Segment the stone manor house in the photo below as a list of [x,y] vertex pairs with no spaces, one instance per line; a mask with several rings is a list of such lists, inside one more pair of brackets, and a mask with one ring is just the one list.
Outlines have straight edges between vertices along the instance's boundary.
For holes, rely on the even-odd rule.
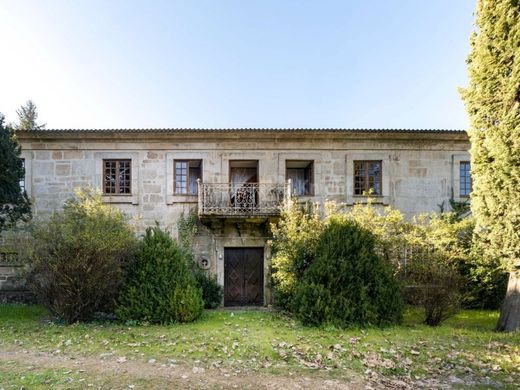
[[266,243],[270,222],[276,219],[285,200],[294,195],[301,201],[322,202],[330,200],[350,205],[367,201],[366,193],[371,190],[378,204],[394,206],[409,216],[439,210],[439,205],[451,199],[462,201],[469,197],[471,188],[469,142],[465,131],[442,130],[300,129],[121,129],[117,130],[43,130],[19,132],[17,136],[22,145],[26,174],[23,185],[32,200],[35,216],[41,216],[61,207],[66,199],[72,196],[76,187],[91,186],[100,188],[106,201],[120,208],[134,219],[140,232],[157,221],[176,237],[179,218],[197,210],[201,228],[192,243],[199,266],[217,275],[218,282],[224,286],[224,305],[262,305],[270,303],[270,249]]

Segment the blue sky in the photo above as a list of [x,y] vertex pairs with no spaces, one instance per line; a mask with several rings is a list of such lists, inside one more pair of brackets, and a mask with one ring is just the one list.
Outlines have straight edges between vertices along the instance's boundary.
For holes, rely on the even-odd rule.
[[0,0],[0,109],[11,121],[16,119],[15,110],[29,98],[36,102],[42,122],[50,128],[205,127],[298,127],[467,128],[468,120],[457,89],[467,83],[465,59],[469,51],[469,36],[473,28],[474,0],[378,0],[308,1],[272,0],[96,1]]

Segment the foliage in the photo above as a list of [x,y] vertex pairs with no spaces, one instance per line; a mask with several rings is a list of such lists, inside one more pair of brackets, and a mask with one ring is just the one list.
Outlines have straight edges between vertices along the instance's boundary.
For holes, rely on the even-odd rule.
[[272,237],[269,242],[272,248],[272,272],[274,299],[276,305],[281,308],[288,309],[295,292],[297,284],[314,258],[320,234],[323,229],[323,223],[318,205],[309,204],[301,205],[292,200],[288,208],[284,210],[278,223],[271,226]]
[[520,58],[517,59],[520,36],[520,3],[510,0],[480,0],[477,9],[477,23],[478,31],[471,38],[472,50],[468,59],[468,69],[470,76],[470,86],[462,92],[471,122],[469,133],[471,143],[473,188],[472,193],[472,208],[477,224],[476,232],[483,251],[491,258],[497,256],[507,260],[514,261],[520,257],[520,215],[517,208],[520,203],[520,194],[517,190],[520,184],[520,97],[518,86],[520,82]]
[[[460,219],[456,212],[447,212],[439,214],[430,214],[419,216],[413,220],[413,229],[409,231],[406,239],[410,250],[407,257],[407,264],[420,260],[425,253],[433,251],[437,254],[437,260],[442,259],[443,266],[447,267],[453,272],[457,273],[457,277],[463,280],[459,283],[461,304],[465,307],[494,309],[498,308],[502,299],[505,286],[505,273],[499,266],[488,261],[483,261],[481,253],[475,246],[473,236],[475,221],[470,217]],[[435,279],[435,274],[432,270],[431,276]]]
[[126,266],[127,278],[121,294],[118,300],[116,311],[118,318],[128,321],[133,320],[162,324],[193,321],[201,315],[203,307],[202,292],[196,285],[196,281],[189,264],[190,260],[189,254],[175,242],[168,233],[155,226],[147,229],[144,238],[139,244],[135,255]]
[[462,276],[466,278],[462,291],[464,293],[463,300],[463,306],[466,308],[481,309],[498,309],[503,301],[505,294],[507,285],[508,275],[497,259],[485,260],[480,252],[474,249],[469,257],[467,262],[461,262],[458,269]]
[[14,125],[16,130],[30,131],[31,130],[41,130],[45,128],[45,124],[38,124],[37,121],[38,115],[36,106],[32,100],[28,100],[25,105],[20,107],[16,112],[17,112],[19,123]]
[[[394,273],[404,280],[407,278],[406,265],[426,252],[433,250],[441,254],[448,266],[460,275],[464,282],[460,284],[463,307],[497,309],[503,297],[507,275],[497,264],[484,260],[479,251],[475,249],[473,240],[474,220],[470,217],[461,219],[457,212],[449,212],[425,214],[408,221],[398,210],[388,207],[379,207],[370,202],[366,204],[359,204],[346,211],[342,210],[337,204],[327,203],[323,214],[317,205],[301,207],[295,202],[284,212],[279,222],[272,226],[273,236],[270,242],[273,248],[273,282],[275,303],[278,307],[289,309],[297,285],[306,270],[316,256],[316,246],[320,235],[330,218],[339,215],[354,221],[374,234],[376,252],[391,265]],[[325,213],[325,218],[320,217]]]
[[409,245],[408,239],[410,232],[414,230],[414,225],[405,220],[404,215],[398,210],[391,207],[383,207],[378,209],[370,200],[368,204],[357,204],[353,206],[351,210],[346,213],[347,217],[373,233],[376,240],[375,244],[377,252],[380,255],[392,265],[396,273],[401,272],[403,249]]
[[77,189],[75,197],[66,202],[62,211],[56,212],[48,219],[35,224],[32,232],[33,236],[32,246],[29,258],[28,285],[43,304],[53,313],[69,323],[92,319],[95,313],[101,311],[106,312],[111,310],[123,279],[122,266],[123,259],[130,255],[135,243],[134,233],[126,223],[124,215],[118,210],[104,204],[99,193],[89,189],[85,190]]
[[406,278],[411,286],[408,290],[408,299],[414,304],[423,308],[425,317],[424,321],[427,325],[434,326],[440,325],[443,321],[457,313],[460,308],[461,300],[461,295],[460,293],[462,278],[455,268],[447,262],[443,252],[436,250],[423,250],[416,255],[412,261],[408,264]]
[[[475,233],[478,245],[486,260],[494,262],[497,258],[508,271],[513,271],[520,256],[520,193],[518,189],[520,185],[520,54],[518,47],[520,40],[520,3],[515,0],[480,0],[477,5],[476,18],[477,31],[471,36],[471,52],[468,58],[469,86],[461,92],[470,118],[470,128],[468,132],[471,143],[473,189],[471,197],[472,211],[476,221]],[[520,327],[520,308],[516,307],[516,315],[503,311],[503,319],[509,318],[508,325],[511,329]],[[510,298],[517,297],[518,293],[510,294]],[[516,306],[520,305],[520,300],[516,299]],[[516,278],[512,272],[512,282]]]
[[460,220],[458,214],[454,213],[435,214],[429,217],[428,225],[421,225],[425,231],[422,240],[427,242],[433,247],[442,252],[449,267],[453,268],[465,281],[461,284],[462,304],[466,307],[475,308],[498,309],[505,293],[507,274],[496,260],[484,260],[478,246],[476,246],[473,237],[475,222],[473,218],[468,217]]
[[31,216],[31,205],[26,192],[21,190],[19,181],[24,180],[25,172],[21,158],[20,159],[21,148],[17,141],[14,133],[12,129],[4,124],[4,116],[0,113],[0,213],[0,233],[4,230],[10,227],[18,221],[27,221]]
[[375,236],[367,229],[360,227],[358,223],[341,216],[331,217],[321,235],[317,246],[316,257],[304,274],[296,289],[293,309],[298,318],[306,324],[312,325],[331,324],[343,327],[355,325],[385,325],[399,323],[402,318],[402,305],[399,284],[393,275],[389,264],[378,256],[375,249],[376,241]]
[[455,201],[454,199],[450,199],[449,202],[450,207],[456,217],[461,218],[465,217],[470,212],[471,208],[471,203],[468,201]]
[[177,226],[178,230],[178,235],[179,243],[185,248],[190,248],[192,239],[199,231],[199,221],[196,207],[189,212],[186,218],[183,213],[179,219]]
[[211,275],[204,271],[199,269],[195,270],[195,277],[197,285],[202,291],[202,296],[204,303],[204,308],[209,309],[214,309],[220,306],[222,302],[223,294],[223,290],[222,286],[218,283],[215,275]]
[[191,248],[193,239],[198,233],[200,228],[200,224],[196,207],[189,212],[186,218],[183,213],[180,217],[177,225],[178,229],[178,236],[179,242],[186,254],[191,260],[191,266],[194,273],[197,285],[201,290],[204,303],[204,308],[209,309],[214,309],[220,306],[222,302],[223,292],[223,288],[217,281],[216,276],[209,274],[203,270],[200,269],[194,260]]

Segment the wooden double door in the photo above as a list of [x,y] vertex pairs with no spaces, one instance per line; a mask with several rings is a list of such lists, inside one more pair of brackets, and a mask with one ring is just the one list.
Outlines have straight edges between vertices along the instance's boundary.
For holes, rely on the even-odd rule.
[[263,248],[225,248],[224,253],[224,306],[263,305],[264,285],[264,263]]

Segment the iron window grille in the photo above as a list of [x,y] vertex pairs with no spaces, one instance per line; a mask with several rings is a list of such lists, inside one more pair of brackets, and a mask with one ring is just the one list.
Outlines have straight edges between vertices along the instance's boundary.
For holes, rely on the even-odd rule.
[[104,184],[103,188],[104,194],[125,195],[131,194],[131,159],[122,159],[116,160],[110,159],[112,160],[103,160],[104,172]]

